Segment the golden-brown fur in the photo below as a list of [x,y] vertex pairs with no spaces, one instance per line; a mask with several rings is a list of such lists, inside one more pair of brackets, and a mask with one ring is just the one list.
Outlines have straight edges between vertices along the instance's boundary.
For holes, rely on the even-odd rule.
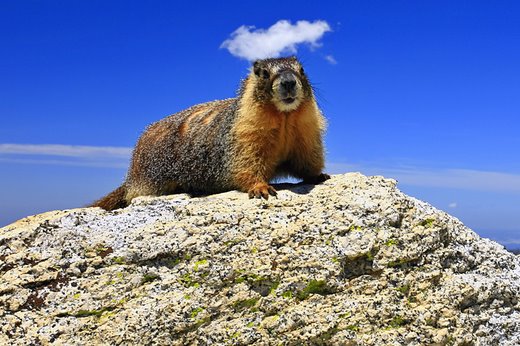
[[245,83],[236,124],[234,130],[239,150],[236,160],[232,163],[236,184],[244,191],[249,191],[252,196],[265,196],[268,188],[268,181],[278,174],[285,173],[277,171],[278,166],[290,159],[295,168],[289,173],[303,179],[319,176],[324,167],[322,136],[326,123],[313,98],[304,100],[297,109],[289,112],[279,111],[274,104],[258,104],[253,96],[255,85],[254,79],[249,78]]

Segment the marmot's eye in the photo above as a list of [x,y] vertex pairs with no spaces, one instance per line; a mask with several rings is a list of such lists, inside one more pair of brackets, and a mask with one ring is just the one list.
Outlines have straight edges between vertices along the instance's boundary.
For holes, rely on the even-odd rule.
[[258,67],[257,65],[255,66],[254,67],[254,72],[256,76],[261,77],[265,79],[269,79],[270,78],[270,74],[268,70],[264,68]]

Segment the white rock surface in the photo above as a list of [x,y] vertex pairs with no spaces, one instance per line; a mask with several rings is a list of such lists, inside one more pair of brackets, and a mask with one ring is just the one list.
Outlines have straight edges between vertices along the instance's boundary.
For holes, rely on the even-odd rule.
[[27,218],[0,229],[0,343],[17,345],[40,344],[92,345],[96,344],[237,345],[520,345],[520,259],[490,240],[481,238],[453,217],[399,191],[392,180],[353,173],[335,176],[321,185],[278,186],[279,196],[268,201],[249,200],[246,194],[235,192],[196,198],[180,195],[138,199],[128,208],[113,212],[106,212],[96,208],[51,212]]

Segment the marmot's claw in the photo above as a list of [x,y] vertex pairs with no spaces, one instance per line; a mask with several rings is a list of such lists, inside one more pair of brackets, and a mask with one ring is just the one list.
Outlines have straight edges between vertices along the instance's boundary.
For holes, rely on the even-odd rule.
[[304,183],[313,184],[318,184],[330,179],[330,175],[329,175],[325,173],[320,173],[320,174],[314,177],[312,177],[304,179]]
[[248,191],[249,198],[263,198],[267,200],[268,200],[269,196],[269,195],[276,196],[277,194],[276,190],[271,186],[265,183],[257,183],[253,188]]
[[331,177],[330,175],[325,173],[321,173],[319,176],[320,183],[330,179]]

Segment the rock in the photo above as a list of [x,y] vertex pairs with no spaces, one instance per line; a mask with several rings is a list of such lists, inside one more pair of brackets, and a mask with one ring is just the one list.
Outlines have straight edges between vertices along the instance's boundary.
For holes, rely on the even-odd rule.
[[213,344],[298,345],[302,344],[347,345],[520,345],[520,259],[492,241],[481,238],[453,217],[399,191],[394,180],[353,174],[335,176],[320,186],[281,184],[277,199],[249,200],[245,193],[233,192],[197,198],[181,195],[137,199],[126,209],[110,212],[95,208],[51,212],[23,219],[0,230],[0,344],[25,345],[32,344],[105,345],[124,344],[208,345]]

